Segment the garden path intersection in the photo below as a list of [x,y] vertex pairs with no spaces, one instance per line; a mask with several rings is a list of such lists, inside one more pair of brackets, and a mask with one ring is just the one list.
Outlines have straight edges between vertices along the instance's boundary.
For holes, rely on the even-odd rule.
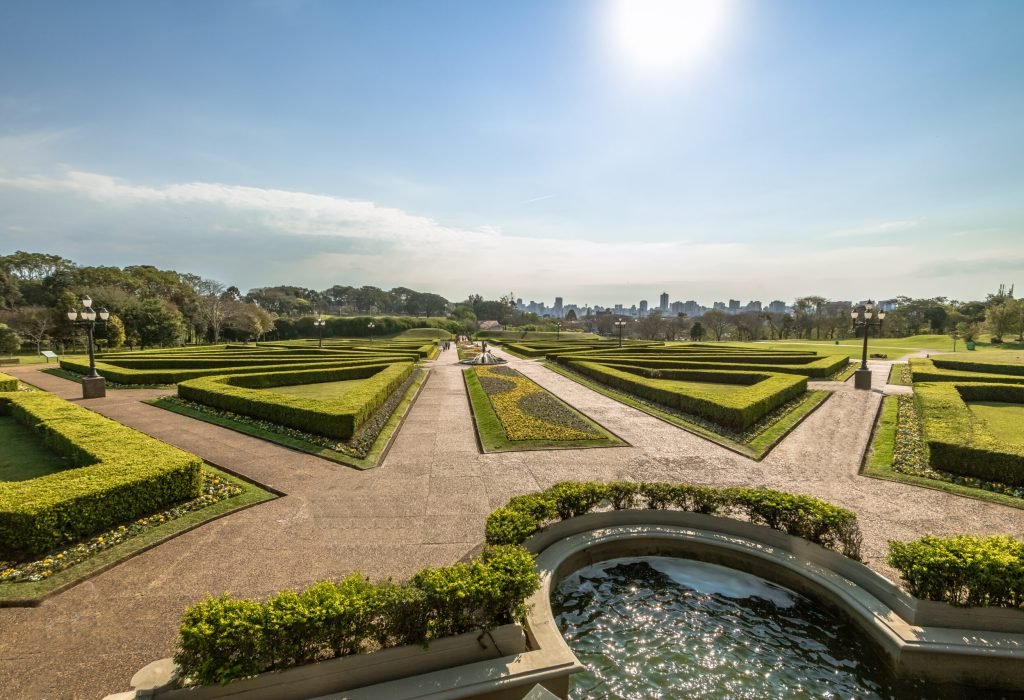
[[[0,695],[4,698],[94,698],[125,689],[132,674],[148,662],[173,654],[177,625],[185,606],[211,593],[258,597],[359,570],[374,578],[407,576],[425,566],[449,564],[481,547],[485,515],[515,495],[541,489],[563,480],[641,480],[763,486],[816,496],[857,511],[864,536],[864,556],[870,566],[895,579],[883,562],[887,539],[911,539],[924,534],[1024,534],[1024,511],[898,483],[862,477],[858,472],[888,374],[889,362],[872,362],[874,391],[854,391],[852,383],[812,382],[812,388],[832,388],[835,393],[758,463],[593,391],[534,362],[504,355],[514,368],[630,443],[629,447],[480,454],[456,352],[450,351],[430,363],[431,375],[404,422],[382,467],[362,472],[141,403],[168,390],[111,390],[106,398],[82,402],[87,407],[286,494],[280,498],[210,522],[46,600],[39,608],[0,608]],[[79,385],[23,366],[6,372],[70,400],[81,395]]]

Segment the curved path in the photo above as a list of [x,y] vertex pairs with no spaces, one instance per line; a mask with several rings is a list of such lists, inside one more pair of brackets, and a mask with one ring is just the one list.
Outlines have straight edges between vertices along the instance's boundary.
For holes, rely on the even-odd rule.
[[[891,363],[873,363],[875,386],[872,392],[855,391],[850,383],[821,383],[836,392],[759,464],[588,389],[545,368],[541,362],[509,358],[514,367],[627,440],[632,447],[479,454],[455,350],[429,364],[433,370],[381,468],[362,472],[139,403],[164,392],[157,390],[111,391],[105,399],[82,402],[88,407],[282,491],[288,495],[213,522],[136,557],[33,608],[0,608],[0,695],[4,698],[94,698],[126,689],[133,673],[150,661],[173,653],[177,623],[184,606],[210,593],[260,596],[359,569],[373,577],[404,577],[426,565],[448,564],[470,554],[482,544],[484,515],[514,495],[537,490],[564,479],[634,479],[687,481],[706,484],[767,486],[815,495],[857,510],[865,536],[865,556],[871,566],[889,575],[883,561],[886,539],[935,534],[1008,532],[1024,537],[1024,511],[859,476],[858,469]],[[79,385],[24,367],[9,372],[74,401],[81,394]]]

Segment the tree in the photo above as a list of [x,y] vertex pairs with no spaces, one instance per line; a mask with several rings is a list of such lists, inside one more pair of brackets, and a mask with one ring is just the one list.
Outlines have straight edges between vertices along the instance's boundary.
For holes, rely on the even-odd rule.
[[184,336],[184,329],[182,315],[159,298],[148,298],[143,300],[136,306],[127,311],[123,320],[127,336],[143,347],[157,345],[163,346],[179,344]]
[[52,314],[47,308],[37,306],[23,307],[5,316],[6,324],[20,335],[36,345],[36,354],[41,352],[43,342],[48,338],[54,327]]
[[5,324],[0,323],[0,352],[6,353],[10,356],[19,351],[21,346],[21,338],[18,333]]
[[1017,303],[1012,297],[1007,297],[1001,302],[989,307],[986,313],[986,325],[992,337],[992,342],[998,343],[1002,342],[1003,336],[1012,332],[1016,329],[1021,317],[1021,312]]
[[720,309],[714,309],[704,313],[701,320],[706,328],[711,331],[714,336],[716,341],[720,341],[731,325],[730,320],[726,313]]
[[120,317],[111,313],[105,325],[104,331],[105,339],[107,348],[119,348],[124,345],[126,338],[126,334],[124,324]]
[[705,330],[702,324],[697,320],[693,325],[690,330],[690,336],[691,340],[699,342],[705,334]]

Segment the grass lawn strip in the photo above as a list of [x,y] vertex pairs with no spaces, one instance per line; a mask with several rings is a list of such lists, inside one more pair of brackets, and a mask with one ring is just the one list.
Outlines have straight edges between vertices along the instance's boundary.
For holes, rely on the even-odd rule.
[[64,470],[73,466],[71,462],[47,448],[42,438],[10,416],[0,415],[0,481],[21,481]]
[[912,386],[912,378],[909,363],[894,363],[891,367],[887,383],[893,385],[897,385]]
[[835,374],[832,380],[842,382],[848,379],[859,369],[859,365],[855,362],[851,362],[846,368],[841,370]]
[[[124,389],[167,389],[174,388],[175,384],[123,384],[107,380],[105,384],[106,388],[115,390]],[[77,373],[60,368],[48,368],[40,371],[62,379],[73,381],[80,384],[85,375]]]
[[[521,374],[507,367],[493,368],[482,367],[467,370],[463,373],[481,446],[485,452],[494,452],[624,446],[628,444],[574,408],[563,402]],[[571,417],[571,426],[567,428],[533,419],[532,430],[519,431],[518,435],[531,435],[517,439],[510,439],[505,425],[499,416],[499,410],[482,382],[478,371],[496,369],[515,373],[515,378],[503,373],[491,377],[483,376],[492,383],[492,389],[504,388],[495,381],[504,381],[513,388],[507,394],[513,394],[515,389],[522,385],[519,398],[528,397],[543,397],[544,410],[549,411],[554,408],[556,415]],[[509,396],[503,401],[499,399],[498,405],[512,410],[506,421],[515,421],[523,411],[516,404],[516,398]],[[561,438],[553,436],[562,431]],[[549,433],[536,432],[547,429]],[[579,430],[581,424],[587,430]]]
[[986,423],[989,430],[997,439],[1009,444],[1024,445],[1024,404],[1020,404],[990,401],[971,401],[966,404],[972,412]]
[[952,474],[932,469],[927,462],[927,453],[921,431],[921,420],[912,396],[893,395],[885,397],[873,440],[866,457],[863,473],[867,476],[895,481],[1018,508],[1024,508],[1024,488]]
[[544,362],[547,368],[595,391],[720,445],[735,452],[759,461],[793,429],[829,397],[831,392],[823,390],[810,391],[766,416],[744,434],[727,433],[719,426],[695,416],[672,411],[665,407],[610,387],[573,372],[553,362]]
[[0,607],[37,605],[46,597],[66,589],[129,558],[212,520],[277,497],[273,493],[207,464],[204,468],[204,495],[192,501],[112,529],[32,561],[20,562],[0,562]]
[[369,469],[377,466],[428,375],[427,371],[418,368],[410,377],[368,421],[361,431],[349,441],[340,441],[282,426],[266,421],[217,409],[171,396],[158,398],[147,403],[154,406],[306,453],[359,469]]

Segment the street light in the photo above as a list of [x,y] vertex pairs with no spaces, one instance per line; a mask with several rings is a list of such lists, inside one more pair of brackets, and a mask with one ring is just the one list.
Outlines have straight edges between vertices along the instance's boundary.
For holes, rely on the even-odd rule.
[[560,340],[560,331],[562,327],[562,323],[558,322],[557,324],[556,322],[556,341]]
[[105,396],[105,379],[96,372],[94,348],[94,331],[97,323],[105,324],[109,318],[109,312],[106,308],[92,309],[92,299],[87,295],[83,295],[80,300],[82,306],[82,310],[69,309],[66,314],[72,325],[85,327],[88,332],[88,350],[90,366],[90,373],[82,379],[83,399],[96,398],[101,398]]
[[372,334],[373,330],[375,326],[374,322],[370,321],[367,326],[368,330],[368,334],[371,342],[373,341]]
[[319,342],[318,347],[321,351],[323,348],[323,331],[326,321],[319,316],[313,321],[313,325],[318,328],[318,336]]
[[622,346],[623,340],[623,328],[628,324],[620,318],[612,324],[617,327],[619,331],[619,348],[623,347]]
[[876,310],[871,303],[858,306],[851,310],[851,317],[855,331],[861,328],[864,338],[862,356],[862,365],[855,373],[855,388],[871,390],[871,372],[867,366],[868,350],[868,338],[870,327],[876,327],[880,328],[886,313],[880,310]]

